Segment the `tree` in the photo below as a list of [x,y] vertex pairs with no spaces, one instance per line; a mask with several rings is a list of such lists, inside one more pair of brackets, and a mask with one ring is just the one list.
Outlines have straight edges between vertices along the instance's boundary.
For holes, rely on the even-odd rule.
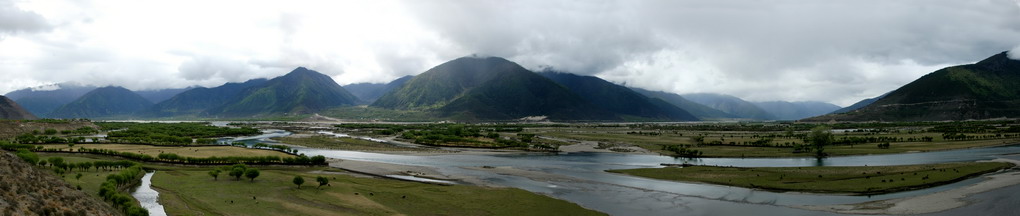
[[208,175],[209,175],[215,179],[213,180],[218,180],[218,175],[219,175],[221,171],[219,169],[215,169],[210,171],[209,170]]
[[322,186],[326,185],[330,182],[329,181],[326,177],[318,176],[317,175],[316,180],[319,184],[318,188]]
[[310,162],[314,165],[322,165],[326,164],[326,159],[324,156],[320,155],[317,155],[310,158]]
[[79,173],[75,176],[76,180],[79,180],[80,182],[80,178],[84,175],[83,174]]
[[245,171],[245,176],[251,180],[251,182],[253,182],[255,178],[259,176],[260,174],[259,170],[254,168],[250,168]]
[[51,157],[47,159],[50,165],[51,164],[53,166],[59,166],[65,163],[62,157]]
[[300,176],[295,176],[293,180],[292,179],[293,184],[297,185],[298,189],[304,183],[304,179]]
[[237,181],[238,180],[245,174],[246,167],[242,164],[235,164],[230,170],[229,175],[235,177]]
[[700,136],[696,136],[692,137],[692,141],[693,140],[695,145],[702,145],[704,142],[704,138],[706,137],[698,135]]
[[40,159],[38,155],[33,152],[29,151],[25,149],[18,149],[15,154],[22,159],[27,162],[31,164],[35,164],[39,162]]
[[831,131],[831,128],[824,126],[819,126],[812,129],[810,133],[808,134],[807,141],[811,143],[815,149],[816,154],[816,158],[823,158],[827,156],[827,153],[824,152],[824,147],[832,143],[834,137]]

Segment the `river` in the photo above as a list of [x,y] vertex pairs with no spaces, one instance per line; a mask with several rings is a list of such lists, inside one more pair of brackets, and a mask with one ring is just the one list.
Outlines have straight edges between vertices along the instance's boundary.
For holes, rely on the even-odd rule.
[[159,193],[151,188],[151,180],[155,172],[150,172],[145,174],[141,180],[141,184],[131,195],[137,200],[138,200],[142,207],[148,211],[150,216],[166,216],[167,214],[164,209],[164,208],[158,201]]
[[[901,165],[988,160],[998,158],[1020,159],[1020,145],[947,151],[899,154],[834,157],[819,160],[812,158],[705,158],[689,160],[663,156],[602,153],[536,154],[532,153],[489,155],[451,155],[415,156],[304,148],[298,147],[299,152],[309,155],[322,155],[331,158],[433,167],[445,174],[456,176],[472,176],[494,184],[518,188],[570,201],[588,208],[616,215],[728,215],[732,214],[801,215],[826,215],[831,213],[804,210],[787,207],[797,205],[845,204],[913,196],[947,190],[979,182],[981,177],[946,185],[920,190],[871,196],[830,195],[770,192],[736,187],[655,180],[609,173],[603,170],[654,167],[661,167],[659,163],[685,163],[722,166],[773,167],[824,166],[860,166]],[[507,167],[556,175],[561,178],[530,179],[520,176],[498,174],[482,170],[464,168],[481,166]],[[251,138],[270,143],[267,138],[288,135],[286,131],[276,131]],[[991,213],[1004,210],[1001,206],[986,207],[984,212]],[[1020,187],[1009,187],[1002,189],[1020,193]],[[1015,204],[1020,198],[1007,197]],[[982,201],[973,206],[981,206]]]

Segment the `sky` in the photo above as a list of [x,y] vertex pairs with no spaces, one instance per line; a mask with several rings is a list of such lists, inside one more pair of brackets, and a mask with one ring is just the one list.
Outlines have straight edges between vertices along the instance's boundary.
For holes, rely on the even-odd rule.
[[660,1],[656,0],[582,0],[576,1],[530,0],[501,1],[493,0],[251,1],[53,0],[0,0],[0,93],[31,87],[68,82],[98,86],[117,85],[139,90],[201,86],[209,87],[256,78],[272,78],[303,66],[331,76],[337,83],[386,82],[402,76],[419,74],[443,62],[469,55],[504,57],[532,70],[549,69],[598,77],[627,86],[678,93],[723,93],[754,101],[821,101],[843,106],[891,91],[928,73],[948,66],[972,63],[1010,49],[1020,54],[1020,0],[767,0]]

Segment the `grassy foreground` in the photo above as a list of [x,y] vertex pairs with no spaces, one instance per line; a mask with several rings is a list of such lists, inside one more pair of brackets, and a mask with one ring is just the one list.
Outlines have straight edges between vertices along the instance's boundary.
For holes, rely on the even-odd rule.
[[[217,180],[206,174],[216,166],[191,167],[149,164],[145,166],[158,171],[152,180],[153,187],[160,192],[160,201],[169,215],[605,215],[598,212],[583,208],[576,204],[514,188],[489,188],[463,185],[445,186],[376,178],[354,177],[342,171],[324,167],[271,166],[251,166],[262,171],[253,182],[244,177],[239,181],[222,172]],[[75,186],[80,185],[87,194],[98,198],[99,184],[105,180],[106,175],[118,172],[92,169],[88,171],[71,170],[62,177],[65,181]],[[63,153],[40,153],[41,158],[61,157],[67,162],[105,161],[120,160],[110,156]],[[317,189],[316,176],[323,176],[329,178],[329,185]],[[294,176],[302,176],[306,181],[300,189],[292,183]],[[74,177],[79,173],[84,174],[79,180]]]
[[[218,181],[206,174],[210,168],[175,168],[159,168],[153,179],[153,185],[160,193],[160,200],[169,215],[602,215],[601,213],[586,209],[574,204],[518,189],[500,188],[488,188],[458,185],[444,186],[384,179],[355,177],[320,168],[281,168],[259,167],[261,174],[253,183],[243,179],[239,181],[221,175]],[[331,185],[316,189],[315,176],[326,176]],[[305,185],[298,189],[291,181],[298,174],[306,180]]]
[[983,174],[1015,166],[1011,163],[997,162],[969,162],[967,163],[953,163],[897,166],[816,167],[768,167],[756,168],[705,166],[653,168],[618,170],[608,170],[611,172],[664,180],[700,182],[777,191],[790,191],[824,193],[857,194],[879,194],[926,188],[951,183]]

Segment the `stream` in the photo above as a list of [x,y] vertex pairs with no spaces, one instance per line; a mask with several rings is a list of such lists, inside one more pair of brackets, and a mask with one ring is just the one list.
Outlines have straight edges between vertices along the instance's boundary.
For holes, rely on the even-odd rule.
[[141,185],[131,194],[134,198],[140,202],[141,206],[148,211],[150,216],[167,216],[163,206],[158,202],[159,193],[151,188],[151,180],[155,172],[147,172],[141,180]]

